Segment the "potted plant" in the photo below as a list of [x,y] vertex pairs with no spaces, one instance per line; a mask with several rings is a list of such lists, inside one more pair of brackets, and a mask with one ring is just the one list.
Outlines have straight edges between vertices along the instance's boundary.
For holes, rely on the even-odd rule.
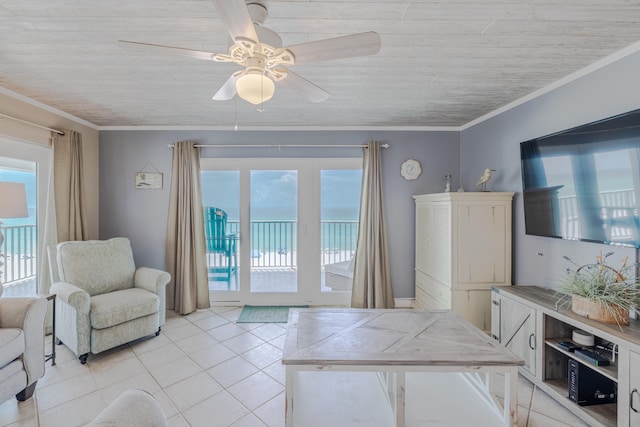
[[619,325],[629,325],[629,313],[631,309],[635,308],[640,300],[640,286],[635,277],[635,264],[628,264],[628,258],[622,259],[620,268],[616,269],[608,264],[607,260],[614,252],[609,252],[603,255],[602,251],[596,258],[596,262],[591,264],[579,265],[566,256],[562,257],[577,267],[576,269],[568,268],[566,276],[560,284],[560,291],[572,296],[572,311],[578,314],[591,319]]

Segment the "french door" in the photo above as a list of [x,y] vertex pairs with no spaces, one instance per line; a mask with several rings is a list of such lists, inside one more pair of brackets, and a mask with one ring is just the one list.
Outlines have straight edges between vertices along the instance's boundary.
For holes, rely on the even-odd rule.
[[0,227],[5,239],[0,249],[0,259],[4,265],[1,266],[0,285],[4,284],[4,296],[25,296],[37,294],[40,277],[39,270],[44,252],[46,209],[47,191],[49,187],[49,178],[51,149],[17,140],[0,135],[0,181],[18,182],[24,183],[27,197],[28,217],[23,218],[3,219]]
[[[244,159],[201,159],[203,200],[205,208],[213,207],[226,218],[224,240],[232,244],[222,251],[208,250],[209,286],[213,301],[261,305],[284,305],[299,304],[322,305],[349,305],[351,292],[352,260],[355,250],[361,179],[361,158],[282,158]],[[209,241],[220,237],[208,236]]]

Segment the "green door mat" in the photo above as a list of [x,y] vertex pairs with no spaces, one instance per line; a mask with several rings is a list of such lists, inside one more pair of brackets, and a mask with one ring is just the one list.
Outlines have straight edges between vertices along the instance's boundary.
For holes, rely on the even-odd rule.
[[245,305],[240,315],[236,321],[236,323],[286,323],[288,319],[289,308],[308,308],[308,306],[253,306]]

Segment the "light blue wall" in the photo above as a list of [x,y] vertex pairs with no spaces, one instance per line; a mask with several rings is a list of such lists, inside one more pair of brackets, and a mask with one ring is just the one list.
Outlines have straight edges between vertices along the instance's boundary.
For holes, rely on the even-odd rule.
[[529,236],[525,235],[523,211],[519,143],[523,141],[640,108],[640,53],[635,53],[544,95],[463,131],[461,137],[461,167],[464,187],[472,187],[484,168],[489,167],[497,170],[492,181],[492,191],[513,191],[517,192],[514,207],[514,284],[538,284],[556,288],[558,279],[567,266],[561,256],[568,255],[580,263],[591,262],[600,250],[607,251],[614,250],[616,259],[629,255],[631,260],[637,258],[637,251],[631,249]]
[[[137,265],[164,268],[166,225],[171,175],[171,150],[166,145],[183,140],[192,140],[202,144],[362,144],[374,139],[392,145],[382,153],[384,192],[391,258],[391,273],[395,298],[411,298],[414,294],[414,205],[411,195],[443,191],[442,177],[448,173],[454,174],[453,189],[457,188],[459,181],[460,137],[459,132],[307,131],[101,131],[100,139],[100,239],[126,235],[131,239]],[[361,148],[252,149],[246,148],[224,149],[203,149],[201,157],[361,157]],[[139,171],[152,172],[155,168],[164,173],[163,190],[136,190],[134,186],[134,174]],[[401,164],[410,157],[422,163],[423,173],[416,181],[406,181],[400,176]]]

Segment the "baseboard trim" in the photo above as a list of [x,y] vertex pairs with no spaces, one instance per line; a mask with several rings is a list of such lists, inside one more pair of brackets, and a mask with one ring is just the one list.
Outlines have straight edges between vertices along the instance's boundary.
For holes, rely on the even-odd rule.
[[[414,298],[394,298],[395,308],[414,308]],[[215,301],[211,300],[210,302],[212,307],[215,306],[240,306],[243,305],[238,302],[240,301]]]
[[414,298],[394,298],[395,308],[413,308],[413,304]]

